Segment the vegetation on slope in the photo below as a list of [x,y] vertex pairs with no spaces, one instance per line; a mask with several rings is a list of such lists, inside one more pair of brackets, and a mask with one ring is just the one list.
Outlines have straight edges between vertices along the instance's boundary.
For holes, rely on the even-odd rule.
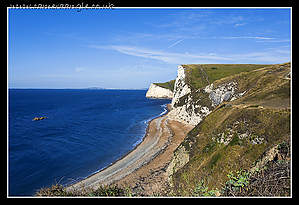
[[[245,169],[249,169],[254,162],[259,159],[263,153],[274,145],[285,141],[289,141],[290,127],[290,109],[275,110],[252,107],[248,107],[244,108],[236,106],[230,107],[223,107],[214,111],[200,123],[193,130],[189,132],[183,144],[189,153],[189,162],[177,172],[172,177],[174,187],[176,192],[184,196],[189,196],[189,192],[190,186],[195,188],[199,179],[205,180],[205,185],[211,189],[221,188],[227,179],[227,175],[234,170]],[[188,183],[185,179],[188,178]]]
[[[202,87],[206,86],[215,81],[225,77],[237,74],[242,72],[246,72],[250,71],[269,66],[271,66],[272,65],[262,64],[201,64],[203,65],[195,64],[187,64],[182,66],[187,69],[188,79],[188,84],[195,90]],[[170,89],[172,92],[174,89],[175,80],[173,80],[163,83],[154,83],[154,84],[164,88]]]
[[[189,155],[189,162],[175,173],[172,177],[172,183],[174,188],[174,192],[178,195],[187,196],[193,195],[200,181],[206,188],[209,187],[210,191],[221,189],[228,179],[228,175],[235,170],[249,170],[253,165],[265,152],[283,142],[289,143],[290,139],[290,81],[284,77],[290,72],[290,63],[272,66],[255,71],[245,72],[224,78],[213,83],[216,85],[225,82],[233,81],[238,83],[238,88],[240,92],[247,91],[243,97],[231,102],[226,102],[220,105],[193,129],[188,134],[182,144]],[[180,151],[179,147],[176,152]]]
[[100,196],[104,197],[123,196],[131,196],[130,191],[129,189],[124,190],[124,189],[119,188],[116,186],[104,186],[106,185],[100,186],[96,190],[85,188],[78,190],[75,189],[68,191],[61,185],[57,183],[56,183],[50,187],[46,188],[42,188],[38,190],[35,196],[41,197],[45,196],[49,197],[62,196],[66,197],[66,196],[70,197],[71,196],[84,196],[91,197]]
[[173,80],[163,83],[154,83],[154,84],[159,86],[170,90],[173,91],[174,89],[175,80]]
[[246,72],[254,70],[265,67],[271,65],[255,64],[201,64],[203,65],[195,64],[187,64],[185,65],[181,65],[185,68],[187,68],[188,80],[188,84],[195,90],[201,88],[210,84],[211,83],[215,82],[215,81],[225,77],[234,75],[242,72]]
[[276,162],[274,161],[264,166],[262,170],[255,171],[251,173],[243,171],[237,171],[236,176],[232,173],[229,174],[228,177],[230,180],[225,183],[225,187],[221,190],[224,196],[290,196],[291,192],[291,183],[290,178],[291,174],[290,167],[290,161],[279,160]]

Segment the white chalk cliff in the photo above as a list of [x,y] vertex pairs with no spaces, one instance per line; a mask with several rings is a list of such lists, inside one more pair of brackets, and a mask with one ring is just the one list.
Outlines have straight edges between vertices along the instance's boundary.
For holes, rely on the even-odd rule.
[[232,101],[243,96],[247,91],[239,92],[238,87],[238,83],[234,80],[230,80],[216,81],[211,84],[196,90],[192,89],[188,82],[187,69],[180,65],[178,68],[178,75],[175,81],[173,93],[170,89],[164,88],[153,83],[151,85],[149,89],[146,94],[146,98],[172,98],[172,108],[168,115],[169,119],[178,121],[186,124],[195,125],[199,123],[208,115],[220,104],[224,102]]
[[146,94],[146,97],[149,98],[169,98],[169,99],[173,98],[173,92],[170,90],[166,88],[161,87],[153,83],[152,83],[149,89]]
[[196,125],[202,121],[207,115],[211,113],[216,106],[224,102],[231,101],[241,97],[246,92],[238,93],[238,87],[237,82],[231,81],[221,83],[216,86],[213,85],[213,83],[205,87],[192,91],[190,86],[188,85],[187,80],[186,69],[182,66],[178,66],[178,74],[177,78],[175,82],[174,90],[172,102],[172,110],[168,113],[168,118],[174,120],[187,124]]
[[174,93],[172,103],[172,107],[176,101],[181,97],[191,92],[191,88],[190,87],[186,82],[187,82],[186,77],[186,70],[182,65],[178,66],[178,75],[175,82],[174,89]]

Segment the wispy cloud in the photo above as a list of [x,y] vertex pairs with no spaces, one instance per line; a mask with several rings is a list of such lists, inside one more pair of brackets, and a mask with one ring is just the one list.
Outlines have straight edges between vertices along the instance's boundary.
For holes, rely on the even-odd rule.
[[276,51],[280,53],[290,54],[290,50],[281,50],[277,49]]
[[217,20],[215,20],[215,21],[211,19],[210,23],[213,24],[223,25],[230,24],[238,24],[240,22],[245,20],[245,18],[241,16],[235,16],[232,15],[228,16],[223,16],[223,18],[219,18],[219,16],[217,16]]
[[246,23],[238,23],[233,26],[236,27],[246,25]]
[[249,39],[264,40],[273,40],[276,39],[271,37],[267,37],[251,36],[225,36],[227,37],[223,36],[205,37],[198,36],[194,36],[192,37],[187,37],[190,38],[195,38],[210,39]]
[[[195,58],[198,58],[202,57],[199,55],[195,55],[187,53],[183,54],[165,52],[161,52],[163,51],[163,49],[159,51],[145,48],[128,46],[96,46],[95,45],[91,46],[91,47],[99,49],[104,49],[115,50],[122,53],[138,57],[142,57],[148,59],[160,60],[166,63],[171,64],[178,64],[182,63],[182,59],[185,58],[184,62],[186,62],[186,60],[191,60]],[[207,56],[210,57],[212,56]]]
[[290,42],[290,39],[277,39],[273,38],[271,39],[259,39],[259,41],[253,41],[256,42],[271,43],[277,43],[286,42]]
[[156,50],[138,47],[124,46],[98,46],[94,45],[90,47],[100,49],[104,49],[115,50],[122,53],[133,56],[146,58],[145,60],[153,59],[162,61],[168,64],[182,64],[186,63],[190,64],[195,63],[238,63],[274,63],[279,61],[281,57],[277,53],[269,52],[256,52],[239,54],[235,54],[221,55],[214,52],[212,53],[179,53],[163,52]]

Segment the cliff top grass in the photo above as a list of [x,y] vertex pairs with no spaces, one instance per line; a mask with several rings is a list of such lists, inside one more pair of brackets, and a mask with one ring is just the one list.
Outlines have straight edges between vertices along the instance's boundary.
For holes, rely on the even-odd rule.
[[[185,68],[187,68],[187,76],[189,83],[190,86],[195,90],[208,85],[213,82],[222,78],[240,73],[254,70],[262,68],[272,65],[268,64],[184,64],[186,65],[181,65]],[[164,88],[169,89],[173,92],[174,88],[175,80],[173,80],[163,83],[154,83],[154,84]]]
[[187,75],[189,83],[190,86],[194,89],[198,89],[202,87],[206,86],[222,78],[233,75],[243,72],[246,72],[266,67],[272,65],[266,64],[184,64],[186,65],[181,65],[185,68],[187,68]]
[[163,83],[154,83],[154,84],[159,86],[170,90],[173,91],[174,89],[175,80],[173,80]]

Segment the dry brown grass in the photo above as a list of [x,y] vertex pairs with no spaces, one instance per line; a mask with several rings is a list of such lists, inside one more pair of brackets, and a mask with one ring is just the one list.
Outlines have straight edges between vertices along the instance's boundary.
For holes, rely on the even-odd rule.
[[280,196],[291,196],[291,170],[289,161],[281,161],[279,162],[273,162],[270,168],[265,169],[254,173],[250,175],[249,179],[249,183],[247,186],[236,188],[231,185],[226,185],[225,190],[223,196],[257,196],[261,197]]

